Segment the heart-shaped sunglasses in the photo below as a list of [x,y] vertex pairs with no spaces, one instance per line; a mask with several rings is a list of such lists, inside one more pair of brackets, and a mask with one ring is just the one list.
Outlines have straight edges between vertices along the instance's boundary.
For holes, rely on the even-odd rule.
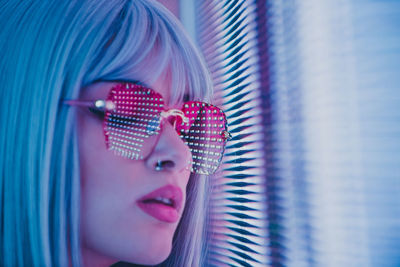
[[226,141],[232,137],[227,129],[227,121],[224,112],[217,107],[210,104],[198,101],[189,101],[184,103],[181,109],[173,109],[165,110],[164,101],[161,95],[152,89],[133,83],[120,83],[111,88],[106,100],[85,101],[81,100],[68,100],[63,102],[69,105],[87,107],[93,111],[104,113],[103,128],[107,148],[114,151],[119,156],[138,160],[148,157],[158,140],[154,136],[160,133],[163,118],[171,121],[178,134],[191,151],[192,157],[192,165],[191,169],[192,173],[212,174],[216,171],[221,161],[225,149]]

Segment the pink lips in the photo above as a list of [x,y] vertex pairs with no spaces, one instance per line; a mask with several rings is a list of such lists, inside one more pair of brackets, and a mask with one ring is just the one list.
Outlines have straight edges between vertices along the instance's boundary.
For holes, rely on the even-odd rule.
[[167,185],[148,194],[141,198],[137,202],[138,206],[146,213],[155,218],[161,221],[171,223],[177,222],[179,219],[179,212],[181,208],[183,199],[183,194],[180,188],[172,185]]

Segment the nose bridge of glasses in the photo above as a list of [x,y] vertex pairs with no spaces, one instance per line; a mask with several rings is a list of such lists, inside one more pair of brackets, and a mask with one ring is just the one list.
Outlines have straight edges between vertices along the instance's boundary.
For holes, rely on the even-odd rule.
[[[162,111],[160,115],[162,119],[163,118],[168,119],[171,117],[179,117],[181,118],[183,123],[187,123],[189,122],[189,118],[185,116],[185,115],[182,110],[176,109],[170,109],[168,110]],[[173,125],[176,130],[176,120],[174,120]]]
[[[158,121],[164,126],[160,127],[160,133],[154,146],[152,151],[153,151],[149,158],[153,160],[156,159],[161,163],[156,162],[161,166],[161,169],[181,171],[184,169],[190,170],[192,165],[192,157],[190,149],[180,136],[176,134],[177,128],[175,124],[179,125],[182,122],[188,122],[189,120],[180,109],[168,109],[160,112],[159,118],[162,118]],[[152,166],[156,163],[154,160]]]

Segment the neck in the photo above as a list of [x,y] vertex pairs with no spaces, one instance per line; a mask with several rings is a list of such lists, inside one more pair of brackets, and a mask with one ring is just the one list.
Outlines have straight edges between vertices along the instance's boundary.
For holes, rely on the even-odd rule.
[[82,247],[82,262],[84,267],[107,267],[117,262],[118,261],[114,259],[100,254],[94,251],[87,248]]

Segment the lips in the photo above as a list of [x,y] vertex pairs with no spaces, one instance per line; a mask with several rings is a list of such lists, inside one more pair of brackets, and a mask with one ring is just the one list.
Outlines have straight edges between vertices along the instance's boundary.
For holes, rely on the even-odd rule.
[[138,206],[146,213],[162,222],[173,223],[179,221],[179,214],[182,204],[183,198],[183,194],[180,188],[172,185],[167,185],[156,190],[144,196],[137,201]]

